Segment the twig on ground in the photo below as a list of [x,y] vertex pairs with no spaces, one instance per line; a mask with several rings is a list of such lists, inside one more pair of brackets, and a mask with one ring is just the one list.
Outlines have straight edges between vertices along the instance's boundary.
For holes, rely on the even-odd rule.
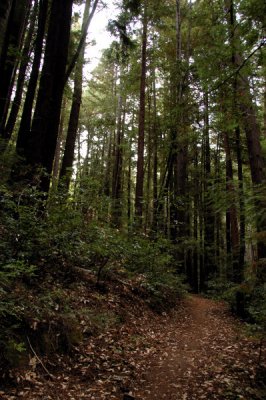
[[55,378],[47,369],[42,361],[33,348],[30,341],[28,335],[27,338],[30,348],[32,352],[36,358],[40,363],[45,371],[51,379],[55,379]]

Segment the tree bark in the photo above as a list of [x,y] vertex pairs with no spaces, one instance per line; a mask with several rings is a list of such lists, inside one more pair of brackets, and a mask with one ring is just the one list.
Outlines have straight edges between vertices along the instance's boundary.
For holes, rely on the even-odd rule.
[[[129,145],[129,152],[128,163],[127,182],[127,218],[128,232],[130,232],[132,223],[131,218],[132,213],[131,210],[131,189],[132,185],[131,182],[132,176],[131,178],[132,173],[131,162],[132,162],[131,158],[132,144],[132,139],[130,136]],[[133,114],[133,118],[134,120],[134,116]]]
[[32,126],[29,142],[26,151],[26,160],[33,168],[36,173],[36,167],[42,167],[46,173],[41,178],[40,189],[47,193],[50,185],[50,175],[52,171],[57,139],[64,86],[64,80],[67,61],[68,49],[71,23],[72,7],[73,0],[53,0],[51,7],[51,11],[45,52],[43,69],[40,80],[40,84]]
[[[98,2],[98,0],[94,0],[94,2],[90,13],[85,15],[87,17],[83,22],[83,27],[79,44],[78,45],[77,49],[73,57],[68,66],[65,76],[65,83],[66,83],[78,60],[85,44],[87,34],[89,26],[97,8]],[[89,1],[90,5],[91,1]]]
[[14,98],[11,109],[6,126],[4,130],[4,138],[9,140],[13,132],[21,104],[25,79],[27,68],[29,64],[32,41],[35,25],[36,15],[37,17],[38,5],[36,0],[34,7],[30,16],[30,23],[24,45],[22,53],[19,71],[17,81],[15,97]]
[[204,140],[203,152],[204,168],[204,181],[203,185],[204,191],[203,197],[204,205],[204,243],[205,265],[205,277],[208,278],[216,272],[216,267],[214,263],[214,257],[213,257],[215,241],[214,226],[214,217],[213,202],[211,198],[211,186],[212,188],[211,179],[211,162],[209,130],[210,130],[209,119],[209,102],[208,95],[204,94]]
[[156,233],[157,231],[157,220],[158,200],[158,176],[157,178],[158,170],[158,140],[157,117],[157,110],[156,87],[156,81],[155,70],[154,68],[152,72],[153,84],[153,97],[152,95],[153,103],[153,207],[152,226]]
[[61,153],[61,147],[63,140],[64,132],[64,128],[66,116],[66,110],[67,100],[66,96],[64,96],[62,102],[62,106],[60,120],[59,128],[56,147],[54,161],[53,167],[52,188],[55,191],[58,186],[59,175],[60,173]]
[[[64,178],[64,186],[68,191],[70,183],[72,174],[72,170],[74,159],[75,145],[78,127],[79,117],[82,98],[82,87],[83,71],[83,67],[85,52],[85,39],[83,45],[79,54],[75,70],[74,85],[74,89],[71,109],[66,140],[65,148],[62,163],[60,175],[60,179]],[[87,0],[86,2],[83,19],[81,34],[86,36],[88,27],[86,25],[88,19],[90,8],[91,1]]]
[[11,8],[13,0],[1,0],[0,7],[0,57],[1,55],[2,49],[3,47],[6,30],[8,21],[9,15]]
[[[236,204],[236,195],[234,186],[233,181],[233,168],[231,150],[228,133],[224,131],[223,135],[224,139],[224,145],[226,156],[226,190],[229,202],[228,208],[226,213],[226,217],[227,255],[231,264],[228,271],[228,276],[231,280],[235,280],[234,276],[234,272],[239,270],[237,265],[239,261],[239,253],[240,247],[238,222]],[[230,259],[232,254],[232,259]]]
[[[261,133],[255,110],[251,93],[249,81],[247,75],[242,71],[238,72],[236,79],[236,85],[237,103],[240,114],[240,118],[246,137],[251,175],[252,182],[254,186],[254,190],[262,185],[265,185],[265,163],[260,142]],[[236,37],[236,20],[233,0],[225,0],[225,4],[228,10],[228,21],[232,51],[232,65],[237,68],[243,64],[243,58],[239,50],[239,38]],[[265,241],[258,239],[258,258],[266,258],[266,245]],[[257,220],[257,232],[259,237],[266,230],[266,225],[263,219],[258,217]],[[262,198],[255,201],[256,208],[258,212],[258,216],[261,209],[265,209],[265,199]]]
[[6,29],[4,41],[2,48],[0,63],[0,130],[1,136],[4,136],[4,129],[11,97],[15,74],[18,63],[19,56],[18,55],[20,50],[30,4],[30,0],[13,0]]
[[38,25],[35,43],[34,51],[34,55],[32,67],[29,81],[26,95],[19,127],[17,141],[16,145],[16,149],[19,155],[25,156],[31,127],[32,113],[34,100],[37,86],[41,61],[46,22],[47,18],[48,4],[48,0],[40,0],[39,4]]
[[240,215],[239,220],[240,220],[239,235],[240,236],[239,241],[239,258],[237,267],[234,271],[234,280],[238,283],[242,282],[244,275],[244,269],[245,247],[245,228],[246,224],[245,215],[244,190],[243,177],[243,168],[242,155],[240,137],[240,129],[238,125],[235,129],[236,152],[237,156],[238,181],[239,197],[239,211]]
[[[122,208],[122,178],[123,156],[122,148],[124,132],[125,116],[125,111],[124,102],[121,92],[118,97],[117,118],[117,125],[116,142],[114,148],[114,160],[112,182],[112,225],[118,228],[121,226]],[[122,88],[120,88],[120,89],[122,93]]]
[[137,162],[136,194],[135,197],[135,213],[137,225],[142,226],[143,206],[143,200],[144,172],[144,147],[145,125],[145,93],[146,89],[147,49],[147,28],[148,24],[147,11],[147,5],[145,0],[144,5],[143,23],[142,42],[141,72],[140,92],[139,113],[138,139]]

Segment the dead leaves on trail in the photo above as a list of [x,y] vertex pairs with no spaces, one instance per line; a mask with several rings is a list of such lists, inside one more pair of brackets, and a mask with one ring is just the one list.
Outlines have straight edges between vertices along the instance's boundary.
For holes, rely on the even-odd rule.
[[[263,386],[262,377],[258,376],[259,369],[257,363],[259,356],[259,347],[257,342],[247,338],[243,334],[243,330],[241,324],[231,317],[223,304],[198,297],[194,297],[186,301],[186,308],[181,312],[177,310],[175,318],[169,327],[168,333],[165,337],[165,348],[161,356],[154,359],[153,368],[146,374],[146,384],[136,391],[136,398],[145,400],[160,399],[174,400],[181,399],[195,400],[202,399],[255,400],[261,400],[265,398],[265,386]],[[259,368],[266,370],[266,363]]]
[[[159,315],[152,312],[142,300],[133,294],[129,286],[120,284],[110,284],[108,292],[104,294],[93,292],[85,286],[80,287],[76,297],[76,307],[87,307],[90,311],[95,308],[95,313],[90,315],[90,319],[81,318],[80,324],[84,337],[83,343],[72,350],[71,355],[67,356],[56,354],[50,358],[31,356],[27,370],[13,371],[16,385],[0,391],[0,400],[26,399],[31,400],[77,400],[81,399],[106,400],[138,399],[143,400],[198,400],[202,399],[223,400],[264,400],[262,379],[266,369],[265,358],[258,370],[259,347],[257,342],[245,337],[242,332],[241,324],[232,318],[224,305],[195,296],[184,301],[170,314]],[[92,326],[97,322],[98,327]]]
[[130,286],[111,282],[106,293],[102,294],[84,286],[79,287],[77,293],[66,293],[69,297],[76,298],[76,308],[87,309],[80,321],[80,328],[84,336],[83,344],[72,349],[71,355],[67,356],[56,354],[49,358],[40,356],[40,360],[49,373],[48,375],[37,358],[33,364],[34,355],[29,359],[29,369],[12,371],[14,385],[0,392],[0,399],[25,399],[30,400],[45,399],[76,399],[93,399],[97,400],[122,399],[126,393],[130,397],[134,388],[134,383],[146,370],[148,357],[156,352],[160,345],[160,334],[161,324],[166,324],[167,316],[160,316],[152,312],[144,301],[132,293]]

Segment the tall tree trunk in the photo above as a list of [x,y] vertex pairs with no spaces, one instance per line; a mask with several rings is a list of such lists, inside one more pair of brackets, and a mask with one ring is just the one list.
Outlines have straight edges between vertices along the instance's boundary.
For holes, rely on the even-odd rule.
[[238,125],[235,130],[236,151],[237,157],[238,180],[239,198],[240,225],[239,232],[240,237],[239,242],[240,240],[239,247],[240,245],[239,252],[239,258],[237,268],[234,272],[234,278],[236,282],[240,283],[243,279],[244,275],[243,271],[244,271],[245,244],[245,228],[246,224],[245,217],[244,189],[243,180],[243,167],[241,146],[240,137],[240,129]]
[[55,154],[53,167],[52,186],[53,190],[55,191],[58,185],[59,176],[60,172],[61,154],[61,148],[63,140],[64,132],[64,128],[66,116],[66,110],[67,100],[66,95],[64,95],[62,103],[61,115],[60,120],[59,130],[57,140]]
[[197,143],[195,140],[194,147],[194,156],[193,165],[194,169],[193,186],[193,218],[193,234],[194,244],[193,253],[192,260],[193,258],[191,272],[188,276],[188,281],[192,289],[196,293],[200,292],[199,291],[198,277],[199,257],[200,252],[199,249],[199,210],[200,205],[199,202],[200,199],[199,194],[199,183],[198,162],[198,158],[199,154]]
[[[117,125],[116,140],[114,148],[114,160],[112,182],[112,224],[117,228],[121,226],[122,208],[122,176],[123,158],[123,154],[122,149],[124,132],[125,116],[126,111],[125,110],[124,100],[121,93],[120,93],[118,97],[117,118]],[[122,93],[122,86],[120,89]]]
[[9,15],[11,8],[13,0],[1,0],[0,5],[0,57],[1,55],[2,49],[3,47],[6,30],[8,21]]
[[[171,129],[171,144],[172,150],[171,155],[172,161],[171,159],[172,168],[168,168],[171,173],[172,189],[172,198],[170,204],[170,232],[172,241],[181,243],[182,239],[180,237],[184,221],[181,209],[182,205],[181,204],[183,199],[181,200],[180,196],[182,196],[182,180],[184,172],[184,166],[183,159],[184,153],[183,140],[181,132],[181,120],[183,116],[181,108],[181,83],[182,79],[181,72],[181,24],[180,1],[176,0],[175,18],[176,32],[176,42],[175,63],[175,67],[174,67],[171,85],[174,116]],[[182,265],[184,263],[183,251],[180,249],[177,256],[178,260]]]
[[111,173],[112,157],[112,147],[113,145],[112,140],[113,136],[110,131],[109,133],[108,146],[108,150],[107,157],[105,174],[104,181],[104,192],[105,196],[109,197],[111,192],[110,182],[112,182],[111,176],[110,171]]
[[132,139],[130,136],[129,145],[129,150],[128,165],[127,184],[127,216],[128,232],[130,232],[132,223],[131,218],[132,213],[131,210],[132,209],[131,204],[131,189],[132,185],[131,182],[132,176],[131,178],[132,173],[132,169],[131,165],[132,161],[131,157],[132,147]]
[[[109,197],[111,195],[112,189],[112,177],[114,156],[115,140],[116,119],[117,109],[116,111],[117,105],[117,101],[114,101],[114,111],[112,115],[112,120],[111,124],[113,128],[114,129],[110,129],[109,134],[108,157],[107,157],[105,174],[104,179],[104,191],[105,195]],[[113,65],[112,76],[112,98],[116,99],[117,91],[118,71],[118,67],[117,65]]]
[[[240,113],[240,117],[246,136],[251,176],[255,191],[256,186],[265,185],[265,161],[263,157],[260,141],[261,133],[254,106],[248,78],[243,70],[238,72],[236,83],[237,102]],[[232,61],[233,65],[237,70],[243,63],[243,58],[239,49],[239,38],[236,37],[236,20],[233,0],[224,0],[229,13],[228,21],[232,51]],[[257,219],[258,247],[258,258],[266,258],[266,242],[260,239],[260,238],[266,230],[266,224],[264,220],[258,217]],[[264,197],[255,201],[258,212],[266,207]]]
[[10,139],[14,129],[20,107],[22,99],[24,85],[27,68],[29,64],[30,55],[31,51],[32,40],[35,27],[35,22],[38,10],[38,4],[36,0],[34,6],[34,7],[30,16],[30,23],[29,27],[22,52],[20,66],[17,81],[16,91],[9,116],[6,126],[4,130],[4,139]]
[[32,114],[33,106],[37,85],[38,80],[42,54],[43,44],[45,32],[45,27],[47,18],[48,4],[48,0],[40,0],[39,3],[38,26],[37,31],[34,50],[34,55],[32,67],[26,95],[23,108],[17,140],[16,147],[18,154],[25,156],[29,138],[31,126]]
[[209,101],[208,96],[206,93],[204,96],[204,142],[203,152],[204,168],[204,185],[203,183],[204,191],[203,197],[204,205],[204,243],[205,265],[205,277],[207,278],[212,275],[216,272],[216,267],[214,264],[214,256],[213,258],[215,240],[214,237],[214,218],[213,201],[210,196],[212,184],[211,183],[211,163],[209,129],[210,129],[209,122]]
[[226,212],[226,225],[227,247],[227,254],[230,265],[228,265],[228,276],[231,280],[235,280],[234,276],[234,272],[238,271],[239,253],[240,246],[239,239],[239,234],[237,213],[236,204],[236,195],[234,186],[233,181],[233,168],[231,150],[228,133],[224,131],[224,145],[226,156],[226,187],[227,197],[229,202],[227,211]]
[[[91,12],[88,14],[86,19],[84,18],[83,24],[83,28],[81,34],[80,40],[75,53],[68,65],[65,76],[65,83],[66,83],[76,65],[76,64],[85,45],[88,29],[95,13],[98,5],[99,0],[94,0],[94,2],[91,8]],[[88,1],[90,6],[91,1]]]
[[4,136],[4,129],[11,97],[15,74],[18,62],[18,53],[21,47],[23,35],[27,21],[27,17],[30,5],[30,0],[13,0],[10,12],[3,45],[0,61],[0,130],[1,136]]
[[[74,88],[72,103],[65,146],[60,175],[60,179],[64,178],[64,185],[67,190],[69,189],[70,182],[72,174],[72,170],[74,158],[75,145],[77,133],[80,110],[82,98],[82,89],[83,67],[85,52],[85,39],[84,41],[78,57],[77,62],[75,69]],[[82,37],[85,33],[85,37],[86,37],[88,26],[86,25],[90,14],[90,10],[91,0],[87,0],[86,2],[83,19],[81,34]]]
[[184,245],[185,238],[189,236],[189,215],[187,201],[187,183],[188,173],[187,169],[188,163],[188,152],[187,113],[185,107],[185,94],[188,87],[188,83],[185,75],[182,69],[182,61],[181,52],[182,48],[181,37],[181,21],[182,23],[181,13],[180,0],[176,0],[176,43],[175,66],[173,81],[174,89],[174,99],[173,103],[174,107],[173,134],[173,151],[172,155],[173,159],[173,195],[171,207],[171,238],[177,245],[176,257],[181,271],[185,272],[186,268],[191,269],[190,261]]
[[64,80],[67,61],[68,49],[71,23],[72,7],[73,0],[52,0],[51,11],[45,52],[43,69],[40,80],[40,84],[32,126],[29,142],[26,151],[26,160],[33,168],[42,167],[47,173],[41,177],[41,188],[44,192],[48,192],[50,184],[50,175],[52,171],[57,139],[64,86]]
[[144,143],[145,121],[145,92],[146,86],[147,52],[147,29],[148,25],[147,10],[147,4],[145,0],[144,5],[143,21],[142,44],[141,71],[140,93],[139,112],[138,142],[137,159],[137,173],[136,184],[135,207],[135,213],[138,226],[142,226],[143,206],[144,168]]
[[153,97],[152,95],[153,101],[153,209],[152,224],[153,228],[157,233],[157,220],[158,200],[158,176],[157,178],[158,170],[158,141],[157,114],[157,110],[156,87],[156,81],[155,70],[154,68],[152,73],[153,83]]
[[152,159],[153,155],[152,136],[152,124],[151,101],[151,96],[149,93],[148,100],[148,129],[147,152],[147,175],[145,192],[145,205],[144,230],[145,234],[149,229],[150,231],[151,223],[151,199],[152,177]]
[[[226,264],[226,260],[221,259],[224,251],[222,251],[223,225],[223,216],[222,211],[215,210],[214,220],[215,248],[214,258],[216,267],[220,277],[221,275],[221,265],[222,267]],[[214,183],[217,187],[217,185],[223,185],[223,182],[221,178],[222,174],[221,169],[221,141],[222,139],[221,134],[217,134],[217,139],[215,152],[214,159],[214,164],[213,168],[214,174]]]

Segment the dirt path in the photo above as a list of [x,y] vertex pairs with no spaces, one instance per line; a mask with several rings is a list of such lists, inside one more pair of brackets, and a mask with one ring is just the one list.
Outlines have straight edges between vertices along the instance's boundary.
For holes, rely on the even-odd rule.
[[242,335],[237,322],[232,318],[223,304],[199,297],[193,296],[186,300],[183,310],[177,311],[169,329],[165,330],[164,345],[161,353],[154,356],[147,367],[147,372],[142,378],[139,387],[133,394],[136,399],[150,400],[159,399],[175,400],[224,399],[239,399],[248,400],[263,399],[265,394],[262,393],[262,388],[257,381],[263,379],[258,374],[256,362],[259,356],[258,346]]
[[[266,352],[264,347],[260,369],[258,368],[259,350],[259,343],[243,334],[243,324],[234,319],[224,304],[196,296],[192,296],[179,303],[175,310],[168,314],[158,315],[151,311],[144,302],[131,295],[129,289],[125,286],[125,297],[121,298],[121,289],[116,293],[109,293],[103,302],[109,315],[125,315],[125,322],[115,324],[98,335],[88,336],[70,357],[55,354],[52,360],[43,357],[41,365],[34,356],[36,366],[32,363],[28,369],[14,372],[18,384],[0,389],[0,400],[124,400],[128,399],[141,400],[261,400],[266,399]],[[84,293],[79,295],[79,300],[93,300],[92,295]],[[48,368],[49,376],[44,369],[44,364]]]

